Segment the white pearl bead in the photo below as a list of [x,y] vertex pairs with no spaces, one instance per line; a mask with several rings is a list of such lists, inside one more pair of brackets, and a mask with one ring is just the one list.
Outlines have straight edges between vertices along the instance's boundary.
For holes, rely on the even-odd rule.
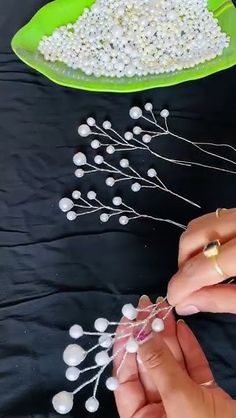
[[111,122],[109,121],[104,121],[103,123],[103,127],[106,131],[107,130],[111,129]]
[[110,348],[112,346],[113,342],[112,337],[108,334],[104,334],[99,337],[99,343],[101,347],[106,348]]
[[147,173],[148,177],[153,178],[157,175],[157,173],[155,169],[151,168],[152,169],[149,169]]
[[71,367],[67,368],[65,376],[66,376],[67,380],[71,381],[75,381],[79,378],[80,374],[80,370],[78,368],[74,367]]
[[72,197],[76,200],[80,199],[81,196],[81,192],[77,190],[75,190],[74,192],[73,190]]
[[54,396],[52,400],[52,403],[54,408],[57,413],[62,414],[66,414],[70,412],[72,410],[73,406],[73,394],[65,391],[62,391]]
[[150,143],[152,139],[151,135],[147,134],[145,134],[144,136],[143,134],[142,141],[145,143]]
[[163,320],[159,318],[155,318],[152,322],[151,326],[153,331],[158,333],[159,332],[163,331],[164,329],[164,322]]
[[115,152],[115,150],[114,146],[110,145],[106,148],[106,152],[109,154],[114,154]]
[[83,177],[85,173],[83,169],[76,169],[75,172],[75,176],[78,178],[82,178]]
[[124,138],[129,141],[133,138],[133,136],[132,132],[127,131],[124,135]]
[[109,215],[106,213],[102,213],[100,216],[100,218],[101,222],[105,223],[108,222],[109,218]]
[[87,124],[91,127],[95,125],[96,123],[95,119],[91,117],[90,116],[87,120]]
[[98,149],[101,145],[101,143],[97,140],[93,140],[91,143],[91,147],[94,149]]
[[97,399],[93,397],[91,397],[86,401],[85,406],[86,410],[91,413],[93,413],[97,411],[99,407],[99,403]]
[[66,216],[69,221],[74,221],[77,217],[77,216],[76,212],[72,211],[69,211]]
[[103,366],[108,363],[110,359],[108,353],[105,351],[100,351],[102,352],[98,352],[95,357],[95,361],[97,365],[102,366]]
[[122,198],[118,196],[117,196],[115,197],[114,197],[112,201],[115,207],[116,206],[120,206],[122,203]]
[[95,200],[97,195],[96,192],[92,191],[89,191],[87,194],[87,198],[90,200]]
[[86,137],[90,135],[91,134],[91,130],[89,126],[85,124],[83,124],[79,126],[78,131],[78,132],[81,137]]
[[128,224],[129,220],[130,219],[126,216],[121,216],[119,219],[119,223],[124,226]]
[[137,352],[139,348],[139,346],[136,340],[132,339],[130,340],[126,343],[126,351],[129,353],[137,353]]
[[132,321],[133,320],[137,318],[138,312],[136,308],[130,303],[129,304],[125,304],[122,308],[122,312],[123,316]]
[[132,184],[131,189],[133,192],[137,192],[140,191],[141,187],[141,185],[137,182],[136,182]]
[[141,127],[137,126],[136,125],[133,129],[133,133],[136,135],[140,135],[140,134],[142,131]]
[[123,168],[128,168],[129,166],[129,160],[124,158],[120,160],[120,166]]
[[85,155],[85,154],[81,153],[83,152],[78,152],[78,153],[74,155],[73,160],[74,164],[78,166],[82,166],[86,164],[87,163],[87,159]]
[[86,353],[84,349],[80,346],[76,344],[69,344],[64,351],[63,355],[63,359],[65,363],[69,366],[76,366],[80,364],[85,359]]
[[74,204],[72,200],[68,198],[62,198],[59,202],[59,207],[63,212],[67,212],[74,207]]
[[169,116],[169,111],[167,109],[163,109],[160,113],[161,117],[166,118]]
[[138,107],[136,106],[131,108],[129,113],[131,118],[134,119],[139,119],[142,115],[142,110]]
[[69,334],[71,338],[77,339],[83,336],[84,332],[82,327],[79,325],[76,324],[72,326],[69,330]]
[[113,177],[108,177],[105,182],[106,182],[106,185],[110,187],[112,187],[115,183],[115,181]]
[[113,391],[117,390],[119,386],[119,382],[117,378],[113,377],[111,377],[106,380],[106,386],[108,390]]
[[97,155],[96,157],[95,155],[94,161],[96,164],[101,165],[104,161],[104,160],[103,156],[99,155]]
[[153,110],[153,106],[152,103],[146,103],[145,106],[144,105],[146,111],[152,111]]
[[103,318],[97,318],[94,324],[94,327],[97,331],[102,333],[105,332],[109,324],[109,321],[107,319]]

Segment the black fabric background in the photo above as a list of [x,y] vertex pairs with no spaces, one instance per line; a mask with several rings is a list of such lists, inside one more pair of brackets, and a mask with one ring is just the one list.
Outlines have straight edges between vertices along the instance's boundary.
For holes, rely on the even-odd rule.
[[[138,294],[147,293],[153,297],[165,293],[168,280],[176,269],[178,239],[181,231],[174,227],[139,221],[122,228],[115,222],[102,226],[95,215],[70,224],[58,209],[59,199],[81,185],[73,175],[72,155],[79,149],[85,149],[75,129],[88,115],[95,115],[100,122],[109,117],[120,132],[125,131],[130,124],[128,110],[132,104],[143,104],[148,100],[152,101],[156,112],[167,106],[171,112],[170,125],[177,132],[197,140],[211,140],[236,144],[236,68],[231,69],[201,80],[172,87],[133,94],[99,94],[66,89],[55,85],[20,62],[11,51],[10,40],[15,33],[47,0],[0,0],[0,239],[0,417],[38,418],[58,416],[52,411],[51,397],[57,391],[75,386],[65,382],[64,373],[65,369],[61,357],[64,348],[69,341],[67,330],[75,321],[90,329],[97,315],[117,319],[123,302],[137,300]],[[188,169],[160,163],[160,174],[174,189],[200,203],[203,209],[199,210],[159,193],[142,192],[138,198],[126,189],[125,194],[129,201],[145,212],[172,218],[184,223],[195,217],[219,207],[233,207],[236,203],[236,177],[203,169]],[[198,315],[187,320],[202,344],[209,359],[217,380],[236,399],[236,317],[229,315]],[[164,154],[176,157],[195,159],[196,155],[194,148],[187,148],[177,141],[167,141],[162,144]],[[96,417],[112,418],[117,416],[112,396],[101,386],[99,397],[102,405]],[[105,189],[101,180],[90,178],[82,185],[84,192],[94,186],[107,200],[114,191]],[[88,417],[82,404],[91,393],[89,389],[78,397],[70,417]],[[137,154],[137,164],[146,167],[152,162]]]

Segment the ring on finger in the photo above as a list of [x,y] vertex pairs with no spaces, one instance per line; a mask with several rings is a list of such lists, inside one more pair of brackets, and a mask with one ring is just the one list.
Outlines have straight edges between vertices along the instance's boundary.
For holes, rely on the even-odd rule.
[[214,268],[217,272],[218,274],[224,278],[228,277],[227,276],[224,272],[220,266],[218,262],[218,258],[220,251],[221,244],[219,240],[209,242],[204,248],[203,251],[204,256],[212,260]]
[[225,208],[217,208],[215,214],[217,219],[218,219],[222,216],[222,212],[224,212],[228,210]]

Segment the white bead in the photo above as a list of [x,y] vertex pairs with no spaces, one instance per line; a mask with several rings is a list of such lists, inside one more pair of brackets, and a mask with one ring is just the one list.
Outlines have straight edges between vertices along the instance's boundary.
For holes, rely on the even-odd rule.
[[86,164],[87,163],[87,159],[85,155],[85,154],[81,153],[83,152],[78,152],[78,153],[74,155],[73,160],[74,164],[78,166],[82,166]]
[[129,218],[128,217],[123,215],[123,217],[122,215],[119,219],[119,223],[124,226],[128,224],[129,220]]
[[124,138],[129,141],[133,138],[133,136],[132,132],[127,131],[124,135]]
[[62,391],[54,396],[52,400],[52,403],[54,408],[57,413],[62,414],[67,414],[72,410],[73,406],[73,394],[65,391]]
[[101,143],[97,140],[96,139],[91,142],[91,147],[94,149],[98,149],[101,145]]
[[108,177],[105,182],[106,182],[106,185],[110,187],[112,187],[115,183],[115,181],[113,177]]
[[133,320],[137,318],[138,312],[136,308],[130,303],[129,304],[125,304],[122,308],[122,312],[123,316],[132,321]]
[[87,120],[87,124],[91,127],[95,125],[96,123],[95,119],[91,117],[90,116]]
[[155,318],[152,322],[151,326],[153,331],[158,333],[159,332],[163,331],[164,329],[164,322],[163,320],[159,318]]
[[148,177],[153,178],[157,175],[157,173],[155,169],[151,168],[150,168],[147,173]]
[[59,202],[59,207],[63,212],[67,212],[74,207],[74,204],[72,200],[68,198],[62,198]]
[[102,213],[100,216],[100,218],[101,222],[105,223],[108,222],[109,218],[109,215],[106,213]]
[[95,200],[97,195],[96,192],[92,191],[89,191],[87,194],[87,198],[90,200]]
[[83,124],[79,126],[78,131],[78,132],[81,137],[86,137],[90,135],[91,134],[91,130],[89,126],[85,124]]
[[161,117],[166,118],[169,116],[169,111],[167,109],[163,109],[160,113]]
[[69,221],[74,221],[77,217],[77,216],[76,212],[72,211],[69,211],[66,216]]
[[137,192],[140,191],[141,187],[141,185],[137,182],[136,182],[132,184],[131,189],[133,192]]
[[99,343],[101,347],[106,348],[110,348],[112,346],[113,342],[112,337],[108,334],[104,334],[99,337]]
[[74,367],[71,367],[67,368],[65,375],[67,379],[67,380],[71,381],[75,381],[79,378],[80,374],[80,370],[78,368]]
[[69,334],[71,338],[77,339],[83,336],[84,332],[83,333],[83,329],[80,325],[74,324],[69,330]]
[[142,131],[141,127],[137,126],[136,125],[133,129],[133,132],[135,135],[139,135]]
[[114,146],[110,145],[106,148],[106,152],[109,154],[113,154],[115,151],[115,150]]
[[103,123],[103,127],[106,131],[107,130],[111,129],[111,122],[109,121],[104,121]]
[[142,115],[142,110],[138,107],[136,106],[131,108],[129,113],[131,118],[134,119],[139,119]]
[[145,106],[144,105],[146,111],[152,111],[153,110],[153,106],[152,103],[146,103]]
[[95,155],[94,161],[96,164],[101,165],[104,161],[104,160],[103,156],[99,155],[97,155],[96,157]]
[[80,199],[81,196],[81,192],[77,190],[75,190],[74,192],[73,190],[72,197],[76,200]]
[[85,173],[83,169],[76,169],[75,172],[75,176],[78,178],[82,178],[83,177]]
[[94,327],[97,331],[102,333],[105,332],[109,324],[109,321],[107,319],[103,318],[97,318],[94,324]]
[[93,413],[97,411],[99,407],[99,403],[97,399],[93,397],[91,397],[86,401],[85,406],[86,410],[91,413]]
[[132,339],[130,340],[126,343],[126,351],[129,353],[137,353],[137,352],[139,348],[139,346],[136,340]]
[[102,352],[98,352],[95,357],[95,361],[97,365],[102,366],[103,366],[108,363],[110,359],[108,353],[105,351],[100,351]]
[[152,139],[151,135],[147,134],[145,134],[144,136],[143,134],[142,141],[145,143],[150,143]]
[[129,160],[124,158],[120,160],[120,166],[123,168],[128,168],[129,166]]
[[63,355],[63,359],[65,363],[69,366],[76,366],[80,364],[85,358],[86,354],[85,350],[80,346],[76,344],[69,344],[64,351]]
[[117,196],[115,197],[114,197],[112,201],[115,207],[116,206],[120,206],[122,203],[122,198],[118,196]]
[[106,386],[108,390],[113,391],[117,390],[119,386],[119,382],[117,378],[113,377],[111,377],[106,380]]

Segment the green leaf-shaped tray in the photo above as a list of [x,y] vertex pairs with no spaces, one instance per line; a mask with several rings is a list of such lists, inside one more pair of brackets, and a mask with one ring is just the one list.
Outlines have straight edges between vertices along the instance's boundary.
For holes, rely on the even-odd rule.
[[174,72],[170,74],[152,75],[140,77],[125,78],[119,78],[87,76],[81,70],[74,70],[59,62],[53,63],[45,61],[43,57],[37,50],[40,41],[44,35],[51,35],[56,28],[71,22],[75,22],[79,16],[83,13],[84,8],[90,7],[96,0],[54,0],[38,11],[28,24],[18,31],[12,41],[12,47],[17,56],[28,65],[43,74],[55,83],[68,87],[94,91],[125,92],[139,91],[157,87],[162,87],[177,84],[186,81],[201,78],[221,70],[231,67],[236,64],[236,10],[233,4],[230,0],[208,0],[209,10],[213,12],[224,32],[228,34],[231,40],[229,47],[224,50],[223,55],[212,60],[198,65],[193,68]]

